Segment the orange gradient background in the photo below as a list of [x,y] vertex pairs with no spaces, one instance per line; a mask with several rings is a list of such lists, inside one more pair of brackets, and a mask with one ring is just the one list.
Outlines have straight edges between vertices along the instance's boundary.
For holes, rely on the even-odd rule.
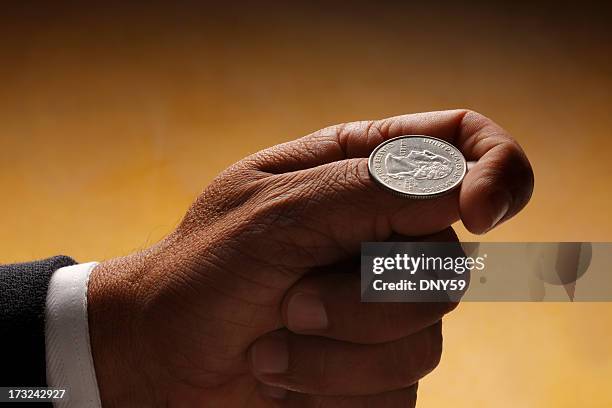
[[[126,5],[83,3],[78,9],[55,2],[25,2],[4,9],[0,17],[0,212],[1,262],[25,261],[63,253],[82,261],[101,260],[123,255],[156,242],[176,225],[193,199],[223,168],[252,152],[338,122],[377,118],[412,112],[464,107],[478,110],[494,119],[514,135],[526,150],[537,176],[532,202],[519,216],[484,237],[473,236],[458,224],[457,229],[463,240],[514,241],[612,241],[612,114],[612,39],[609,7],[582,2],[574,7],[558,3],[517,5],[375,2],[316,2],[305,5],[265,2],[212,6],[191,2]],[[464,303],[445,320],[445,351],[439,368],[421,381],[420,407],[612,407],[612,304]]]

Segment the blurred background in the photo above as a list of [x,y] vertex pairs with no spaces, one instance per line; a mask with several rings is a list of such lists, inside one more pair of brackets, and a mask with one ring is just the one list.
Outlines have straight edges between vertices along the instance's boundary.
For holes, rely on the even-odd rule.
[[[537,178],[532,202],[517,218],[484,237],[475,237],[456,225],[463,240],[514,241],[612,241],[612,189],[610,159],[612,144],[612,52],[611,6],[582,2],[527,3],[455,2],[261,2],[241,3],[168,2],[72,3],[23,1],[3,4],[0,16],[0,215],[1,263],[23,261],[64,253],[84,262],[120,256],[154,243],[177,224],[190,203],[218,172],[249,153],[338,122],[378,118],[405,113],[461,107],[475,109],[495,119],[519,140],[531,160]],[[445,351],[439,368],[420,383],[420,407],[612,407],[612,304],[465,303],[445,321]]]

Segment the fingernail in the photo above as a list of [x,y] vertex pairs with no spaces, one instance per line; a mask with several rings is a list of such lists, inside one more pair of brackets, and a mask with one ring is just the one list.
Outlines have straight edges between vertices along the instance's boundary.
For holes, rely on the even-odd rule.
[[287,394],[287,390],[283,388],[267,385],[268,384],[259,383],[259,389],[262,394],[263,395],[270,398],[275,399],[281,399],[285,398]]
[[320,330],[328,327],[328,320],[326,311],[324,305],[318,297],[312,295],[301,293],[297,293],[289,300],[287,312],[288,328],[294,331]]
[[491,221],[488,228],[483,232],[487,232],[497,225],[500,221],[507,213],[510,207],[511,200],[511,196],[506,190],[501,190],[494,193],[490,196],[491,208]]
[[285,338],[280,336],[269,336],[256,342],[251,351],[251,358],[253,369],[260,374],[276,374],[285,372],[288,367],[288,353],[287,344]]

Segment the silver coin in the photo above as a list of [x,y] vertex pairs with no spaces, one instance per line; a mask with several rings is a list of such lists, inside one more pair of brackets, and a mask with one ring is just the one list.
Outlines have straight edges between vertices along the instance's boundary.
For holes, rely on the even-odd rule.
[[417,199],[434,198],[446,194],[460,185],[467,171],[467,163],[461,152],[453,145],[443,140],[429,136],[421,135],[404,135],[387,140],[376,147],[369,157],[368,166],[370,175],[380,185],[393,193],[404,197]]

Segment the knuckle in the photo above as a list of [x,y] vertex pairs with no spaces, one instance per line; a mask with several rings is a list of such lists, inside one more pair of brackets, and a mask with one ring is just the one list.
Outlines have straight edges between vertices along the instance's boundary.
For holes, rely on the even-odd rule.
[[380,121],[374,120],[364,120],[362,121],[351,122],[342,124],[335,127],[337,134],[337,140],[345,154],[345,157],[354,157],[356,156],[349,151],[350,142],[355,138],[365,138],[366,142],[373,142],[370,144],[375,145],[380,143],[384,140],[384,136],[387,132],[386,122],[384,120]]
[[439,364],[441,360],[443,340],[442,335],[441,327],[441,323],[428,327],[428,352],[423,365],[423,373],[421,377],[427,374],[435,369]]
[[485,115],[475,110],[471,109],[463,109],[463,119],[464,121],[468,121],[476,123],[487,123],[491,122],[491,119],[490,119]]
[[417,334],[419,343],[416,347],[414,343],[404,339],[397,342],[389,343],[391,355],[396,356],[393,360],[392,370],[388,375],[394,376],[388,380],[395,384],[398,388],[410,386],[435,369],[441,360],[442,348],[442,343],[441,324],[438,323]]
[[530,197],[534,184],[534,175],[533,170],[526,156],[520,147],[517,144],[515,148],[509,149],[509,154],[507,160],[507,174],[506,176],[511,187],[511,189],[516,189],[520,196],[525,196],[525,204]]
[[284,163],[294,160],[299,162],[299,158],[303,153],[301,149],[305,146],[298,140],[296,140],[279,144],[260,151],[249,157],[249,161],[262,171],[273,172]]
[[458,307],[459,303],[460,302],[454,302],[451,301],[447,302],[440,302],[439,310],[440,312],[440,318],[441,318],[445,315],[453,311]]
[[440,321],[445,315],[453,311],[457,307],[459,303],[450,301],[441,302],[421,303],[418,311],[422,314],[428,316],[430,322],[435,322]]
[[496,156],[483,171],[481,180],[478,182],[483,183],[483,187],[492,188],[497,185],[502,186],[507,189],[515,201],[513,205],[517,211],[525,205],[530,199],[534,186],[534,175],[533,170],[526,156],[520,147],[516,142],[510,141],[503,148],[503,153]]

